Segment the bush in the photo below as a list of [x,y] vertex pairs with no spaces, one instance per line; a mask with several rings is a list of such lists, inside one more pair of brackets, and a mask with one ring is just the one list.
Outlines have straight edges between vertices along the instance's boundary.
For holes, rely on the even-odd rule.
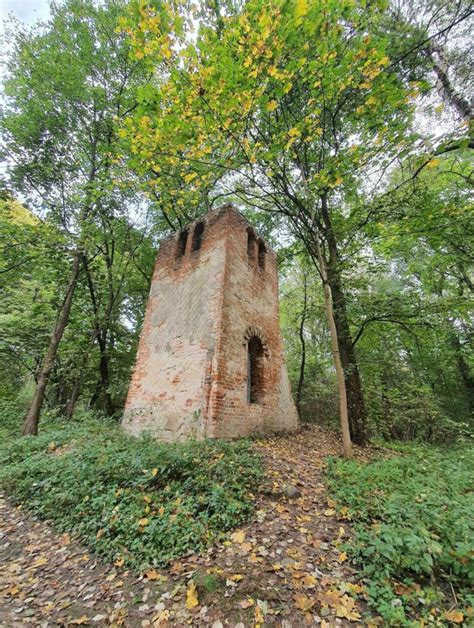
[[23,407],[16,400],[0,400],[0,443],[5,442],[7,438],[21,433],[22,426],[22,422],[26,413]]
[[[20,436],[28,411],[29,405],[20,395],[14,399],[0,399],[0,444],[5,442],[9,439]],[[61,414],[58,408],[48,407],[45,403],[41,415],[41,430],[57,429],[68,422]],[[100,414],[88,411],[76,416],[82,419],[83,417],[87,420],[94,418],[98,418]]]
[[405,455],[365,464],[354,461],[331,460],[328,469],[329,485],[339,505],[346,507],[354,521],[355,537],[346,549],[360,567],[362,575],[366,580],[370,603],[390,625],[407,625],[410,617],[422,617],[438,606],[451,607],[454,603],[451,586],[459,602],[467,607],[474,605],[474,597],[470,592],[474,581],[474,448],[447,450],[418,446],[404,446]]
[[74,424],[33,437],[19,438],[11,441],[0,450],[0,484],[10,497],[41,517],[51,519],[60,531],[73,533],[97,552],[109,558],[122,557],[127,565],[138,567],[163,565],[191,550],[200,550],[221,533],[247,520],[253,511],[252,492],[262,474],[259,461],[246,441],[228,443],[219,441],[189,442],[181,444],[159,444],[149,438],[136,439],[123,434],[116,424],[108,421],[90,420],[84,424]]
[[399,388],[393,387],[376,388],[368,386],[367,393],[371,429],[376,436],[389,440],[411,441],[415,440],[427,443],[440,444],[453,444],[462,440],[472,438],[472,428],[465,422],[454,421],[445,416],[437,404],[432,392],[428,387],[417,384],[406,383]]

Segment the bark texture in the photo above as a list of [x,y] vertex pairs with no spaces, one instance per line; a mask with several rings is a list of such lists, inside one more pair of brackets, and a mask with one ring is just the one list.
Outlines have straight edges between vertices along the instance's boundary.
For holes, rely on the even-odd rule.
[[59,345],[69,320],[70,312],[77,281],[81,267],[81,252],[76,250],[73,259],[70,278],[68,284],[67,290],[60,309],[59,314],[41,370],[39,374],[38,381],[35,391],[23,428],[22,435],[37,435],[41,409],[44,401],[46,388],[56,359]]
[[347,314],[346,298],[343,291],[340,273],[340,263],[337,246],[325,198],[323,196],[321,211],[325,230],[324,234],[328,245],[329,259],[327,266],[327,281],[331,291],[334,310],[334,316],[340,357],[344,373],[345,383],[347,393],[349,421],[352,439],[356,444],[365,445],[367,441],[366,414],[365,402],[362,388],[362,384]]

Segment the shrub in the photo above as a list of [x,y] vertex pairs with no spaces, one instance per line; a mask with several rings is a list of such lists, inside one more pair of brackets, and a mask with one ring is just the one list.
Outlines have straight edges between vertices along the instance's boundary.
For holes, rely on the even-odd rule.
[[109,421],[90,420],[86,423],[74,424],[33,437],[14,439],[0,450],[0,484],[10,497],[41,517],[51,519],[60,531],[73,533],[99,553],[109,558],[120,556],[131,566],[162,565],[189,551],[201,550],[220,533],[244,522],[253,511],[252,491],[257,484],[261,473],[259,461],[246,441],[228,443],[219,441],[189,442],[181,444],[158,444],[150,438],[136,439],[123,434],[116,424]]
[[432,391],[424,385],[406,383],[402,386],[381,388],[368,386],[367,393],[371,428],[375,435],[385,439],[391,439],[403,441],[410,441],[414,440],[436,444],[453,444],[473,437],[472,426],[464,422],[454,421],[443,414],[434,397]]
[[365,464],[354,461],[331,460],[328,469],[329,484],[339,504],[347,508],[354,522],[355,537],[348,547],[348,551],[359,566],[363,577],[367,580],[370,603],[390,625],[405,625],[409,617],[422,616],[438,605],[450,607],[454,603],[451,587],[456,591],[457,599],[467,607],[473,605],[474,599],[469,593],[474,583],[474,448],[447,450],[418,446],[404,446],[405,455]]

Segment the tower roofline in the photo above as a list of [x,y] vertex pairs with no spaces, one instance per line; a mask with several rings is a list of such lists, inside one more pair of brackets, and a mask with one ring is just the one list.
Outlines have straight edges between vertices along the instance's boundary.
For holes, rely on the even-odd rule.
[[208,223],[219,218],[219,217],[231,212],[238,216],[238,217],[246,228],[250,228],[255,234],[256,238],[264,243],[267,250],[276,254],[273,248],[269,246],[267,242],[260,235],[255,228],[243,214],[231,203],[225,203],[219,207],[211,210],[187,223],[179,230],[161,239],[160,243],[177,238],[182,231],[192,229],[192,227],[201,222]]

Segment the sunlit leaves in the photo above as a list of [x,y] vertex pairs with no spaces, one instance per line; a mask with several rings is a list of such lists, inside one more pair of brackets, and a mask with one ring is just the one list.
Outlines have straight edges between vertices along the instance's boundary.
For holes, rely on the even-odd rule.
[[[171,65],[159,46],[165,38],[179,39],[183,33],[175,25],[183,23],[182,18],[168,7],[162,9],[167,17],[155,33],[155,21],[147,28],[146,21],[155,19],[155,9],[136,10],[129,23],[133,47],[148,56],[148,62],[165,76],[162,84],[155,87],[156,97],[147,99],[125,126],[131,143],[132,163],[144,176],[156,177],[156,172],[150,173],[149,166],[158,156],[163,170],[158,185],[153,185],[165,205],[176,210],[178,197],[183,205],[199,202],[200,190],[208,189],[218,179],[243,170],[248,165],[258,167],[286,151],[285,159],[300,159],[299,152],[303,148],[321,162],[321,152],[327,168],[350,172],[372,153],[376,156],[379,151],[375,142],[368,144],[367,127],[379,131],[391,107],[403,112],[405,95],[390,75],[382,74],[389,58],[384,54],[384,41],[366,35],[367,27],[378,20],[378,9],[369,10],[362,18],[352,2],[348,1],[323,8],[319,5],[301,2],[270,6],[250,2],[241,14],[227,18],[224,31],[219,33],[203,27],[195,41],[182,44]],[[344,144],[344,134],[350,134],[355,138],[357,133],[365,144],[363,154]],[[349,47],[341,24],[350,14],[356,30]],[[193,188],[176,185],[176,180],[190,183],[190,166],[198,177]],[[337,155],[333,155],[330,138],[341,134]],[[149,116],[153,119],[153,129],[147,132],[139,121]],[[316,192],[331,182],[313,177]],[[300,28],[308,37],[317,35],[317,43],[312,47],[300,34]],[[333,110],[338,110],[342,120],[328,118]],[[158,109],[148,104],[152,101],[161,103]],[[286,112],[284,116],[274,117],[279,110]],[[381,102],[385,111],[381,116]]]

